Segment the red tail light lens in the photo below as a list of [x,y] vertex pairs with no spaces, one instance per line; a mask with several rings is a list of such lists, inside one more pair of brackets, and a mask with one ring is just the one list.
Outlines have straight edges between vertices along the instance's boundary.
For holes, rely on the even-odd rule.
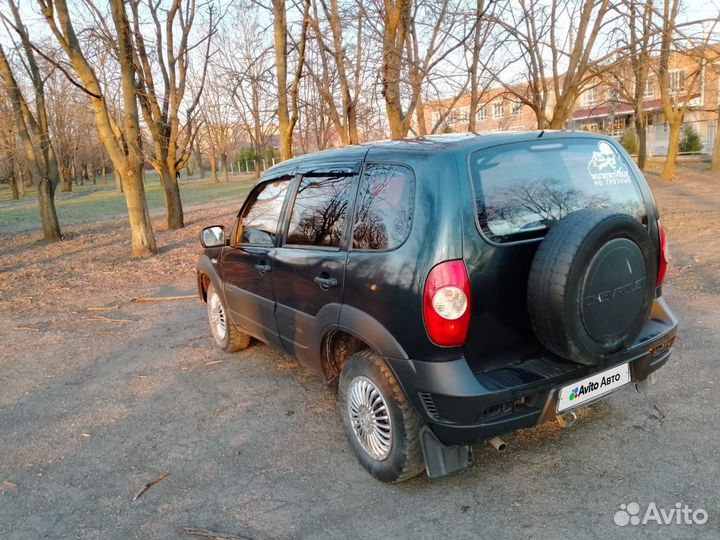
[[660,250],[659,263],[657,281],[657,287],[661,287],[665,278],[668,266],[668,251],[666,234],[660,221],[657,222],[659,232]]
[[463,345],[466,341],[469,328],[471,308],[469,279],[464,260],[451,260],[436,265],[429,273],[426,282],[424,292],[424,320],[427,332],[432,342],[439,346],[450,347]]

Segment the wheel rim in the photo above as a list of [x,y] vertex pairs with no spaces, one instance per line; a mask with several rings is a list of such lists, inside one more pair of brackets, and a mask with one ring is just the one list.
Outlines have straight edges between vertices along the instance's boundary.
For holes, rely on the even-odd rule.
[[227,324],[225,312],[221,300],[217,294],[213,293],[208,302],[208,312],[211,329],[218,340],[222,342],[225,338],[227,333]]
[[374,383],[365,377],[357,377],[350,384],[347,403],[351,426],[356,437],[366,452],[374,459],[380,461],[385,459],[389,456],[392,446],[391,420],[385,399]]

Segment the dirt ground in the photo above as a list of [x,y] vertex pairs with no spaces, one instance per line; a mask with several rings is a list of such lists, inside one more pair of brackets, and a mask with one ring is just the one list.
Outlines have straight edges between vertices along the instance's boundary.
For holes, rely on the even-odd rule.
[[[189,210],[185,231],[163,231],[160,215],[155,223],[162,254],[150,260],[128,260],[129,242],[124,219],[66,227],[67,240],[50,246],[37,242],[34,233],[0,232],[0,538],[184,538],[186,529],[202,529],[249,538],[547,538],[606,538],[717,538],[720,534],[720,432],[717,428],[720,336],[720,178],[684,167],[677,182],[663,184],[650,175],[670,241],[672,261],[665,293],[681,321],[681,333],[672,358],[646,396],[628,387],[584,412],[571,430],[549,424],[507,437],[510,449],[501,454],[485,446],[477,447],[472,468],[433,482],[423,476],[398,486],[375,482],[356,462],[341,431],[334,394],[315,376],[287,357],[259,343],[236,355],[226,355],[212,345],[202,302],[191,300],[137,304],[132,298],[195,294],[194,272],[200,227],[218,222],[229,224],[240,203],[223,202]],[[630,501],[671,509],[677,502],[705,510],[710,518],[704,525],[614,525],[613,515]],[[133,501],[147,483],[159,481]]]

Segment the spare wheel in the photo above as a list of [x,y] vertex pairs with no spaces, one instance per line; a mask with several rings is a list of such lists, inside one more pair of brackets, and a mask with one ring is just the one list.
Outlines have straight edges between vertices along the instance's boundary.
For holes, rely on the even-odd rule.
[[639,335],[649,315],[654,297],[657,274],[657,264],[654,246],[645,227],[632,216],[612,210],[595,208],[576,211],[563,218],[552,226],[536,252],[530,271],[527,291],[529,316],[534,332],[539,340],[547,349],[564,358],[582,364],[601,364],[612,354],[629,346]]

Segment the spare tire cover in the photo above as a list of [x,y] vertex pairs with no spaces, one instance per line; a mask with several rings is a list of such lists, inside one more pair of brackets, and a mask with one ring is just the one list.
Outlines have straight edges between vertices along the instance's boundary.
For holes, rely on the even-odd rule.
[[638,336],[651,310],[656,285],[657,265],[654,246],[645,227],[632,216],[607,209],[583,209],[570,214],[552,226],[536,252],[530,271],[528,283],[528,306],[530,322],[539,341],[549,350],[566,359],[583,364],[600,364],[609,356],[630,345]]

